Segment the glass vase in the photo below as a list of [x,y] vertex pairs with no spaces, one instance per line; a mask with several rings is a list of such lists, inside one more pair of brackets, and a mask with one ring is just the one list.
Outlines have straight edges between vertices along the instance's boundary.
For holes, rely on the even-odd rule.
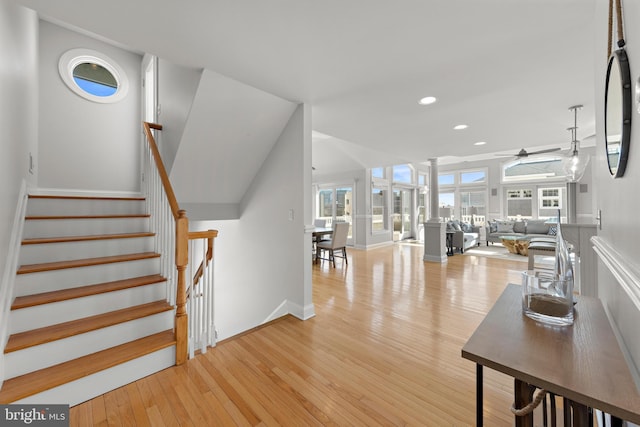
[[523,308],[524,314],[535,320],[554,325],[573,325],[573,298],[574,274],[568,245],[562,235],[559,212],[558,214],[554,268],[552,274],[546,274],[530,270],[522,273],[523,296]]

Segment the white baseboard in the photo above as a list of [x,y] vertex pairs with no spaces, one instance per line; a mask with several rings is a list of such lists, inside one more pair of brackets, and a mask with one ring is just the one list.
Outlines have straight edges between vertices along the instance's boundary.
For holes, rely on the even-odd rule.
[[448,262],[448,258],[446,254],[445,254],[441,256],[429,255],[425,254],[423,257],[423,261],[432,262],[444,263]]
[[315,316],[315,309],[314,304],[309,304],[303,307],[301,305],[288,301],[289,313],[290,314],[302,320],[307,320]]
[[302,320],[307,320],[315,316],[315,308],[314,304],[308,304],[304,307],[300,305],[289,300],[283,300],[277,308],[273,310],[261,324],[264,324],[286,315],[290,314]]
[[354,245],[353,248],[356,249],[363,250],[367,250],[379,248],[393,245],[395,243],[392,241],[386,241],[384,242],[367,245]]

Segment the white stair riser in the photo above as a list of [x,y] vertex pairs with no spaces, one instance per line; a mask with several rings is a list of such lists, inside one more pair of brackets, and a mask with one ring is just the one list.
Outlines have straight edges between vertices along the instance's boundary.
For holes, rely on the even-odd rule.
[[17,275],[15,283],[15,296],[22,296],[52,291],[125,279],[156,274],[160,273],[160,258],[148,259],[91,266]]
[[29,198],[27,206],[27,216],[56,215],[87,215],[110,214],[141,214],[146,213],[146,202],[135,200],[111,200],[73,199],[51,199]]
[[66,322],[103,313],[160,300],[166,300],[166,282],[157,283],[101,294],[19,309],[12,311],[10,321],[10,334],[13,334],[47,326]]
[[154,237],[138,237],[136,238],[112,239],[71,242],[50,243],[22,245],[20,255],[20,265],[24,265],[89,258],[102,257],[133,253],[150,252],[154,251]]
[[142,232],[149,231],[149,218],[102,218],[98,219],[70,219],[38,220],[25,220],[23,239],[32,238],[60,237],[67,236],[97,235],[106,234],[125,233]]
[[5,374],[7,379],[55,365],[109,348],[172,328],[174,324],[174,311],[168,311],[158,314],[66,338],[5,354],[6,369]]
[[15,404],[67,404],[74,406],[115,389],[175,365],[175,345],[158,351],[145,356],[88,376],[15,402]]

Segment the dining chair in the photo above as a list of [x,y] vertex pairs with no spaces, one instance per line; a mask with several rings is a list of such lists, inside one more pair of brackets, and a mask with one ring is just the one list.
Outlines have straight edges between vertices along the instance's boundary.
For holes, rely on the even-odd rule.
[[[319,257],[321,259],[325,259],[332,262],[334,269],[336,266],[335,261],[335,257],[343,258],[346,265],[348,265],[346,249],[347,238],[350,225],[350,223],[344,222],[334,223],[333,231],[330,240],[323,240],[318,242],[316,246],[318,251],[328,251],[330,257],[326,258]],[[337,250],[341,255],[335,255]]]

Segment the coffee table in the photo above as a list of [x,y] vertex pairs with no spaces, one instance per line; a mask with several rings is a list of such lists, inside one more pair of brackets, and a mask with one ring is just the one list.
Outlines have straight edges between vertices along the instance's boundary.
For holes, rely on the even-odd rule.
[[500,237],[502,244],[507,248],[510,253],[517,254],[525,256],[529,256],[528,255],[529,240],[522,240],[517,237],[513,236],[504,236]]

